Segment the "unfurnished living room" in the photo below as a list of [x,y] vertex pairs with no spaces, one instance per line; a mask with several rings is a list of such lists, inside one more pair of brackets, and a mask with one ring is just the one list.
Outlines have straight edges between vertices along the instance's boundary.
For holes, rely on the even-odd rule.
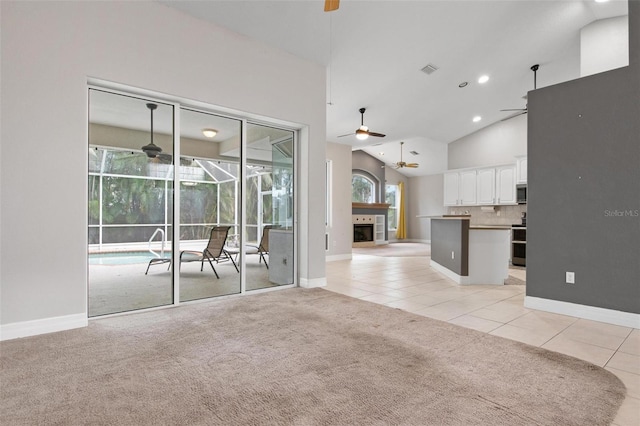
[[219,1],[7,1],[0,3],[0,424],[379,425],[640,425],[640,2],[636,0],[400,1],[301,0]]

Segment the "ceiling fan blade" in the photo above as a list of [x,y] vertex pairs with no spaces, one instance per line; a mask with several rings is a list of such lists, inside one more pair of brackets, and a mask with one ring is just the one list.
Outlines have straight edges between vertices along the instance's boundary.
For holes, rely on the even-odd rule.
[[339,0],[325,0],[324,9],[325,12],[328,12],[336,10],[339,8]]
[[368,131],[369,136],[378,137],[384,137],[387,135],[380,133]]
[[418,163],[410,163],[406,164],[406,167],[412,168],[416,168],[420,166],[419,165]]
[[350,134],[346,134],[337,136],[337,137],[341,137],[352,136],[356,133],[348,133]]
[[516,113],[502,119],[501,120],[501,121],[505,121],[515,117],[518,116],[522,115],[527,114],[527,110],[521,110],[520,112]]

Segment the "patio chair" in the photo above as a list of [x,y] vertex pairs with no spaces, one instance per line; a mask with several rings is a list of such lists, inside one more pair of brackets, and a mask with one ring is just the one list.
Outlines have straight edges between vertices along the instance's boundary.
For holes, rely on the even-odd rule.
[[238,266],[231,256],[225,248],[226,240],[231,226],[215,226],[211,231],[209,240],[207,245],[203,251],[197,251],[185,250],[180,252],[180,265],[183,262],[188,262],[201,261],[201,271],[203,271],[204,260],[207,260],[211,266],[217,278],[219,279],[219,275],[214,267],[213,262],[219,263],[223,261],[231,261],[233,264],[237,272],[239,272]]
[[246,254],[259,254],[260,258],[259,261],[260,263],[264,260],[265,265],[268,270],[269,268],[265,255],[268,255],[269,251],[269,233],[272,228],[272,225],[266,225],[263,229],[261,240],[257,246],[253,245],[247,245]]
[[[265,265],[268,270],[269,268],[265,255],[268,255],[269,251],[269,233],[272,228],[272,225],[266,225],[263,229],[262,237],[258,245],[248,244],[246,245],[245,252],[247,254],[258,254],[260,257],[259,262],[262,263],[263,259]],[[226,248],[227,253],[235,256],[237,261],[240,249],[237,247]]]

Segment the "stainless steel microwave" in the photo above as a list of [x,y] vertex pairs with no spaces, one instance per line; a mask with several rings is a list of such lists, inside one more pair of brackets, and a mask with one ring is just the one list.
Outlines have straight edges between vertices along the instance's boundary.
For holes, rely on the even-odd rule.
[[517,203],[520,204],[526,204],[527,202],[527,185],[525,184],[518,184],[520,185],[516,185],[516,195]]

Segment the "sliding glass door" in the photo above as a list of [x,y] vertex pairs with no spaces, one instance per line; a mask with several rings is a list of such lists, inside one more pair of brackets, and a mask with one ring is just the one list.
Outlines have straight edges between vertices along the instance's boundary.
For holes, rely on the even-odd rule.
[[180,169],[180,302],[240,293],[240,268],[237,248],[242,237],[240,222],[239,196],[240,192],[240,159],[239,152],[242,130],[242,121],[188,109],[180,109],[181,130],[180,145],[181,150]]
[[294,132],[258,124],[249,123],[247,127],[247,194],[246,198],[247,226],[246,268],[247,278],[247,291],[290,284],[294,284],[294,224],[295,210],[294,187]]
[[89,89],[89,174],[88,179],[89,317],[98,316],[295,284],[295,225],[294,168],[295,132],[171,103],[97,89]]
[[[89,105],[88,247],[89,317],[173,304],[173,285],[171,275],[166,269],[171,263],[172,243],[174,167],[173,162],[173,106],[155,101],[90,89]],[[140,149],[144,146],[157,147],[153,159]],[[163,270],[163,274],[152,277],[144,274],[148,267],[150,271]]]

